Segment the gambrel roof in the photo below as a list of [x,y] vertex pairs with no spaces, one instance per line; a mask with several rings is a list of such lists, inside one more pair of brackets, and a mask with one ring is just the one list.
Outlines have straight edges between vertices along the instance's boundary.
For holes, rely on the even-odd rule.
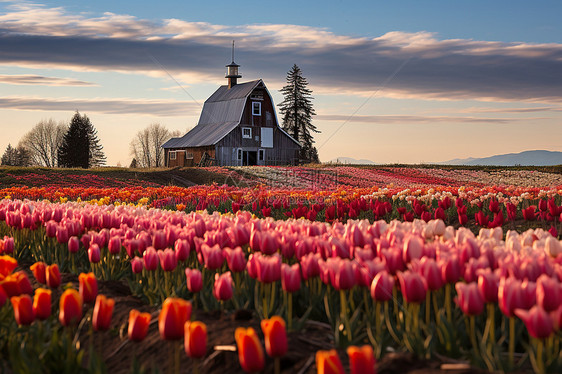
[[[178,138],[172,138],[165,143],[161,148],[178,148],[195,147],[215,145],[236,127],[241,121],[247,99],[255,88],[262,87],[267,91],[264,82],[260,79],[253,81],[237,84],[228,89],[228,84],[220,87],[205,101],[198,124],[191,130],[183,136]],[[278,128],[298,144],[300,144],[287,134],[283,129]]]

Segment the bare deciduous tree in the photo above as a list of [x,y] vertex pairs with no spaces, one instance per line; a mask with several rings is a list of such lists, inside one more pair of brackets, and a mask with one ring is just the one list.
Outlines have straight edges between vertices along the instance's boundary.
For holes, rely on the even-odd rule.
[[50,167],[54,167],[58,166],[57,155],[58,148],[62,143],[64,134],[65,134],[68,128],[67,124],[63,122],[56,123],[52,118],[48,120],[42,120],[20,140],[20,145],[26,148],[30,154],[32,164]]
[[174,131],[172,132],[162,125],[158,123],[153,123],[146,128],[138,132],[132,140],[130,144],[131,150],[131,155],[135,158],[137,167],[147,168],[154,167],[160,167],[164,166],[164,153],[161,147],[164,143],[172,137],[176,137],[182,134],[178,131]]

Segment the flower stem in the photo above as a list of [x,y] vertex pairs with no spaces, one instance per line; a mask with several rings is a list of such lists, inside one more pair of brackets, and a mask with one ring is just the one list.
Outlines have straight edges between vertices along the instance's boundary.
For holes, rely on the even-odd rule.
[[292,327],[292,293],[288,293],[288,302],[287,306],[288,326],[288,330],[291,331]]
[[274,360],[274,374],[280,374],[281,372],[280,362],[280,358],[279,357],[275,357]]
[[514,360],[515,338],[515,318],[513,317],[509,317],[509,337],[508,350],[509,366],[512,370],[514,366]]
[[341,310],[340,315],[341,319],[344,324],[348,343],[351,343],[352,339],[352,334],[350,325],[347,312],[347,298],[344,290],[340,290],[340,302]]
[[545,373],[545,369],[543,360],[542,355],[543,357],[543,340],[541,339],[536,339],[536,345],[537,343],[536,352],[536,360],[537,370],[539,374],[543,374]]

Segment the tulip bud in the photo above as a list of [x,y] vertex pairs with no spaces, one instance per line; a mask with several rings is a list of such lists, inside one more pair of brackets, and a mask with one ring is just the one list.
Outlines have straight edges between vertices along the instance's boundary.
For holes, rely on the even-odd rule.
[[98,293],[98,289],[97,280],[93,272],[88,273],[81,273],[78,278],[79,282],[79,293],[84,303],[91,303],[95,301]]
[[265,319],[261,321],[261,326],[264,336],[266,352],[271,357],[282,357],[287,351],[288,347],[286,330],[285,326],[285,322],[280,316],[275,316],[269,319]]
[[517,309],[513,312],[524,322],[530,335],[535,338],[540,339],[548,338],[552,334],[553,330],[553,322],[551,318],[547,312],[539,306],[537,304],[529,310]]
[[51,290],[42,288],[36,288],[33,303],[33,311],[36,318],[40,320],[44,320],[48,318],[51,314]]
[[96,331],[104,331],[109,329],[111,323],[111,319],[114,307],[115,300],[111,298],[107,298],[103,295],[98,295],[95,304],[92,317],[92,325]]
[[345,374],[341,361],[335,349],[333,349],[328,351],[320,350],[316,352],[316,365],[318,374]]
[[78,252],[80,244],[78,237],[74,236],[73,236],[69,238],[68,243],[68,249],[69,253],[73,253],[73,254]]
[[148,313],[142,313],[135,309],[130,311],[129,315],[128,334],[129,340],[136,341],[142,341],[146,337],[151,318],[151,315]]
[[300,269],[299,264],[295,264],[291,266],[287,264],[283,263],[281,266],[281,273],[282,289],[286,292],[292,293],[298,291],[301,287],[301,273]]
[[206,355],[207,341],[207,328],[205,324],[201,322],[197,321],[191,322],[187,321],[184,326],[184,335],[185,339],[184,343],[185,351],[187,356],[193,358],[201,358]]
[[375,361],[373,349],[370,345],[365,345],[361,347],[351,346],[347,348],[347,353],[349,358],[350,364],[351,374],[376,374],[375,365]]
[[400,286],[403,297],[406,302],[419,303],[423,302],[425,300],[427,289],[427,285],[424,278],[417,273],[410,271],[404,272],[398,272],[398,278],[400,282]]
[[134,274],[138,274],[142,272],[144,265],[143,259],[142,259],[137,256],[135,256],[131,261],[132,271]]
[[200,292],[203,287],[202,275],[200,271],[197,269],[192,269],[186,268],[185,270],[187,287],[190,292],[195,293]]
[[467,283],[458,282],[455,286],[456,291],[458,296],[456,301],[459,306],[464,314],[471,315],[476,315],[481,314],[484,308],[484,301],[478,289],[477,283],[473,283],[465,284]]
[[385,270],[383,270],[376,275],[372,281],[370,290],[372,298],[377,301],[389,301],[392,297],[392,292],[395,282],[393,277]]
[[235,338],[237,345],[240,364],[243,370],[249,373],[257,372],[263,370],[265,363],[265,359],[263,349],[254,328],[246,328],[240,327],[235,330]]
[[60,299],[59,304],[59,321],[63,326],[67,326],[78,323],[82,317],[82,312],[83,302],[79,292],[74,289],[66,289],[63,293]]
[[184,337],[184,323],[189,320],[191,316],[191,312],[192,308],[191,303],[183,299],[169,297],[163,302],[161,313],[160,311],[158,322],[160,334],[163,340],[177,340]]
[[111,254],[116,255],[120,253],[121,249],[121,238],[118,236],[114,236],[110,238],[108,244],[108,249]]
[[61,277],[58,265],[57,264],[53,264],[46,267],[46,282],[49,288],[58,288],[60,285],[61,281]]
[[95,244],[91,244],[88,250],[88,257],[90,262],[93,263],[99,263],[101,259],[101,257],[100,248],[98,244],[94,243]]
[[165,271],[173,271],[177,266],[177,261],[174,250],[170,249],[171,248],[166,248],[166,249],[162,251],[162,250],[157,252],[159,257],[160,261],[161,268]]
[[220,275],[217,272],[215,275],[215,280],[213,290],[213,294],[217,300],[225,301],[229,299],[233,296],[233,284],[232,277],[230,272],[227,272]]
[[158,265],[158,256],[155,249],[152,247],[148,247],[145,251],[143,255],[143,259],[145,268],[149,271],[153,271],[157,269]]

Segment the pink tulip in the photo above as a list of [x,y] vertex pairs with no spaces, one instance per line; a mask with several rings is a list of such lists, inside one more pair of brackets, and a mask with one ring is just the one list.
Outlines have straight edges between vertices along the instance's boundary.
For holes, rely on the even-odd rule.
[[351,261],[347,259],[342,259],[336,258],[333,265],[332,270],[334,277],[332,282],[332,286],[337,290],[348,290],[354,287],[357,282],[356,277],[356,272]]
[[206,268],[210,270],[215,270],[221,268],[224,262],[224,254],[222,250],[218,244],[213,246],[212,247],[206,244],[201,244],[201,253],[203,257],[204,263]]
[[161,268],[165,271],[173,271],[177,266],[177,261],[174,250],[170,248],[166,248],[165,250],[161,250],[157,251],[160,262],[160,264]]
[[232,277],[230,272],[227,272],[220,275],[217,272],[215,275],[215,280],[213,290],[213,294],[216,299],[221,301],[225,301],[229,299],[233,296],[233,284]]
[[92,263],[96,263],[100,262],[101,256],[100,249],[98,245],[99,244],[91,244],[88,250],[88,257],[90,262]]
[[478,285],[474,282],[470,283],[457,282],[455,286],[456,291],[458,296],[456,301],[463,313],[469,315],[477,315],[482,313],[484,308],[484,301],[478,289]]
[[403,297],[406,302],[419,303],[423,302],[425,300],[427,289],[427,285],[424,278],[417,273],[408,270],[404,272],[398,272],[398,278],[400,282],[400,286]]
[[459,279],[461,275],[461,265],[457,256],[455,254],[450,257],[439,261],[440,266],[442,270],[442,279],[444,283],[456,283]]
[[244,271],[246,268],[246,259],[244,253],[239,246],[233,249],[226,247],[224,250],[226,257],[227,263],[230,270],[235,273]]
[[268,232],[261,232],[261,242],[260,249],[261,247],[261,252],[267,255],[271,255],[278,251],[279,246],[278,241],[276,236]]
[[524,322],[530,335],[535,338],[540,339],[548,338],[553,332],[553,322],[550,316],[542,307],[536,305],[529,310],[517,309],[513,312]]
[[523,306],[521,287],[522,282],[513,278],[508,278],[502,277],[499,284],[498,291],[498,305],[503,314],[509,317],[515,317],[514,310]]
[[394,286],[395,280],[385,269],[376,275],[373,280],[370,288],[371,296],[374,300],[379,301],[389,301],[392,297],[392,291]]
[[479,270],[478,281],[478,288],[481,295],[485,303],[498,303],[498,297],[499,277],[493,272],[489,269]]
[[51,238],[56,236],[58,224],[54,221],[49,221],[45,224],[46,232],[46,236]]
[[321,258],[319,254],[309,253],[301,258],[300,263],[302,271],[302,276],[304,280],[312,279],[313,278],[319,276],[320,272],[318,261]]
[[260,282],[265,283],[270,283],[275,282],[281,279],[281,260],[280,255],[276,253],[275,255],[269,256],[265,256],[260,254],[256,254],[255,256],[257,271],[257,278]]
[[143,259],[142,259],[137,256],[135,256],[131,261],[132,271],[134,274],[138,274],[142,272],[144,266]]
[[404,263],[408,263],[414,259],[419,259],[423,256],[424,242],[422,238],[416,235],[412,235],[407,237],[404,241],[403,250],[403,259]]
[[405,269],[405,265],[403,259],[402,253],[398,250],[392,249],[382,250],[382,254],[384,258],[388,268],[389,272],[394,275],[394,274]]
[[437,264],[435,260],[431,258],[424,257],[420,262],[420,271],[421,275],[425,278],[427,284],[428,290],[434,291],[440,289],[444,284],[442,278],[441,271]]
[[80,242],[78,238],[79,237],[73,236],[69,238],[68,243],[68,247],[69,253],[77,253],[79,249],[80,243]]
[[164,231],[158,230],[153,233],[152,244],[152,245],[156,250],[160,250],[166,248],[167,246],[167,242],[166,235]]
[[111,254],[116,255],[120,253],[121,249],[121,241],[120,237],[116,236],[109,238],[108,247],[108,249]]
[[193,293],[196,293],[201,291],[203,287],[203,283],[202,276],[201,272],[197,269],[193,269],[187,268],[185,270],[186,280],[186,284],[189,291]]
[[145,268],[149,271],[153,271],[157,269],[159,260],[158,255],[154,247],[149,247],[144,251],[143,258]]
[[558,309],[561,304],[561,289],[560,285],[557,280],[554,279],[543,273],[537,280],[536,285],[537,283],[536,294],[537,304],[542,307],[545,311],[550,312]]
[[283,263],[281,266],[281,271],[282,276],[281,278],[283,291],[291,293],[299,290],[301,286],[301,274],[299,264],[295,264],[291,266],[287,264]]
[[176,258],[177,261],[180,262],[186,261],[189,257],[190,253],[190,246],[188,241],[183,239],[177,239],[175,242],[174,246]]
[[59,244],[66,244],[68,241],[69,236],[68,233],[68,229],[65,227],[61,225],[59,225],[56,230],[56,238]]

